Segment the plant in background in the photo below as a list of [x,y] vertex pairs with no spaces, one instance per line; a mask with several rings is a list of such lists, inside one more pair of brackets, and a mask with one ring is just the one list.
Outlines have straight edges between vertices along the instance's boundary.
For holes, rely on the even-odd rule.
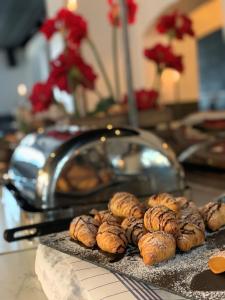
[[[39,82],[34,85],[31,94],[29,98],[32,105],[33,113],[46,111],[54,101],[53,92],[53,88],[57,87],[61,90],[65,91],[76,96],[78,89],[82,89],[84,95],[84,90],[89,90],[95,93],[100,100],[96,107],[95,113],[109,111],[109,108],[114,105],[122,98],[121,94],[119,64],[118,32],[121,26],[121,15],[120,6],[118,0],[107,0],[109,5],[108,18],[109,22],[112,27],[112,57],[114,70],[115,94],[104,64],[97,48],[90,36],[87,22],[82,16],[64,8],[58,11],[55,17],[46,20],[43,24],[40,30],[49,41],[56,32],[61,34],[65,44],[64,51],[54,60],[50,64],[50,71],[48,79],[44,82]],[[159,33],[168,36],[168,45],[158,44],[153,47],[144,50],[145,57],[156,64],[158,76],[167,68],[172,68],[182,73],[184,69],[182,61],[182,56],[174,54],[171,42],[175,39],[183,39],[184,35],[194,36],[191,20],[185,15],[174,11],[172,14],[161,16],[156,25],[156,28]],[[157,107],[158,91],[153,89],[148,90],[140,89],[135,92],[137,109],[141,110],[148,109]],[[108,95],[104,98],[97,89],[96,84],[97,75],[92,66],[88,64],[82,55],[82,48],[83,44],[88,45],[96,60],[98,67],[107,89]],[[127,8],[127,20],[128,24],[135,24],[138,6],[135,0],[126,0]],[[121,104],[127,103],[127,96],[125,96]]]
[[[64,8],[58,12],[54,18],[45,20],[40,30],[45,36],[48,41],[57,31],[61,34],[63,38],[65,46],[64,52],[57,58],[50,63],[50,71],[49,76],[46,82],[41,84],[44,86],[48,86],[51,90],[56,86],[60,89],[76,95],[78,86],[84,89],[88,89],[96,93],[99,98],[103,98],[96,88],[95,84],[97,76],[92,66],[88,64],[82,56],[81,45],[86,42],[92,51],[95,57],[109,93],[108,97],[113,98],[113,90],[103,63],[96,47],[88,34],[88,26],[86,20],[81,16],[72,12]],[[47,109],[51,103],[51,101],[47,101],[44,105],[40,105],[42,111]],[[32,93],[30,98],[34,112],[37,112],[36,106],[33,106]],[[53,100],[52,93],[51,95],[51,100]],[[42,98],[40,97],[40,102],[42,102]]]
[[184,14],[183,14],[176,11],[170,14],[164,15],[160,17],[156,25],[156,30],[161,34],[167,34],[170,40],[175,39],[173,38],[179,39],[183,39],[184,35],[194,36],[194,32],[192,26],[192,22],[190,18]]
[[[147,110],[157,108],[157,103],[158,93],[156,90],[152,89],[149,90],[145,89],[139,89],[141,90],[136,90],[135,93],[136,107],[137,105],[138,110]],[[127,104],[128,102],[128,98],[126,94],[123,102]]]
[[[96,108],[96,112],[105,111],[117,101],[121,99],[118,53],[118,29],[121,25],[120,7],[118,1],[114,0],[107,0],[110,7],[108,15],[109,20],[112,27],[112,39],[113,57],[115,88],[115,94],[114,92],[105,67],[102,61],[101,57],[97,48],[89,34],[87,21],[83,17],[64,8],[59,11],[54,18],[48,19],[44,22],[40,30],[45,36],[47,40],[50,40],[53,35],[57,32],[61,33],[65,44],[65,51],[56,59],[50,63],[50,72],[49,77],[46,82],[41,84],[51,89],[56,86],[61,90],[63,90],[76,95],[76,89],[80,86],[84,89],[89,89],[96,93],[100,101],[99,102]],[[86,63],[83,57],[81,56],[83,43],[86,43],[92,51],[97,63],[108,92],[107,96],[103,97],[97,89],[95,83],[97,76],[92,67]],[[132,25],[135,21],[137,7],[135,0],[126,0],[128,12],[128,23]],[[47,109],[53,100],[53,96],[51,93],[51,101],[45,101],[45,104],[40,105],[39,111]],[[33,107],[33,111],[37,111],[37,106]],[[33,106],[32,98],[32,96],[29,97]],[[39,100],[42,102],[43,98]]]
[[[187,16],[176,11],[169,14],[161,16],[158,20],[155,25],[157,32],[162,35],[166,35],[168,39],[168,44],[166,45],[159,43],[152,47],[144,49],[144,56],[155,63],[158,77],[158,81],[160,86],[160,79],[162,74],[165,69],[169,68],[177,71],[182,74],[184,71],[183,59],[182,55],[178,55],[174,53],[172,42],[177,39],[181,40],[187,35],[192,37],[194,36],[194,32],[192,27],[192,23],[191,19]],[[160,89],[159,86],[156,88]]]
[[29,98],[32,106],[32,112],[35,113],[41,112],[47,110],[50,106],[53,101],[53,99],[52,86],[46,82],[47,83],[38,82],[33,86],[31,94]]
[[183,72],[183,69],[182,56],[174,54],[171,47],[170,46],[166,46],[162,44],[156,44],[154,47],[150,48],[144,50],[144,54],[146,58],[155,62],[157,67],[157,71],[159,75],[161,75],[164,69],[167,68],[171,68],[176,70],[181,73]]
[[58,58],[51,62],[50,67],[50,74],[48,79],[48,83],[54,86],[55,84],[59,89],[64,90],[70,93],[76,92],[76,88],[80,86],[87,89],[94,90],[95,88],[95,83],[97,76],[93,69],[90,65],[86,63],[79,53],[69,48],[67,48]]
[[[108,0],[109,8],[108,16],[109,22],[112,26],[112,50],[113,64],[114,70],[115,92],[115,96],[116,100],[120,100],[121,98],[120,76],[119,67],[119,58],[118,37],[118,30],[121,25],[121,17],[120,6],[117,0]],[[127,15],[128,21],[127,19],[128,24],[134,24],[136,20],[136,15],[138,7],[135,1],[133,0],[126,0],[127,8]]]

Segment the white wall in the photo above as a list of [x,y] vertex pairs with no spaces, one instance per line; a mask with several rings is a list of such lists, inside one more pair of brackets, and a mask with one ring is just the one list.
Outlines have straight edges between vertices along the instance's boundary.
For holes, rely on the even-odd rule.
[[25,66],[23,54],[22,56],[21,53],[17,53],[19,64],[16,68],[9,67],[6,60],[6,56],[4,52],[2,50],[0,53],[0,115],[7,113],[13,112],[15,108],[15,105],[18,103],[17,94],[16,88],[18,84],[19,83],[23,81],[26,82],[25,78]]
[[18,84],[23,83],[27,86],[30,91],[33,84],[37,81],[43,80],[47,78],[48,71],[47,56],[46,47],[46,43],[43,37],[39,34],[37,34],[24,50],[25,51],[19,50],[16,52],[17,64],[15,67],[10,67],[7,63],[4,51],[0,51],[0,115],[4,114],[13,113],[15,112],[17,106],[24,100],[19,97],[17,93],[17,88]]

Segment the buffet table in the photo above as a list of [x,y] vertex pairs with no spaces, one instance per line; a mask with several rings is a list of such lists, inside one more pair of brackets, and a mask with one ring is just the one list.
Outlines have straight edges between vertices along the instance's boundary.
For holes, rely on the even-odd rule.
[[[113,300],[126,299],[145,299],[140,297],[141,293],[137,294],[138,287],[133,283],[125,283],[123,279],[119,278],[108,271],[99,267],[93,266],[89,263],[84,262],[80,260],[44,246],[39,246],[37,252],[38,240],[18,242],[9,244],[4,242],[2,235],[0,241],[0,282],[1,298],[9,300],[19,299],[24,300],[28,299],[39,300],[46,300],[46,294],[51,300],[64,299],[62,300],[71,299],[93,299],[109,299]],[[191,173],[188,174],[189,184],[192,190],[191,195],[200,205],[210,200],[223,192],[223,183],[219,184],[215,178],[218,178],[216,173],[207,176],[207,183],[205,185],[206,178],[201,174],[196,175]],[[9,228],[21,225],[24,218],[24,213],[18,208],[17,204],[12,202],[7,196],[0,198],[0,230],[2,233],[5,228]],[[176,295],[151,287],[148,290],[146,299],[156,299],[172,300],[185,299]],[[82,280],[85,273],[91,274],[96,271],[97,275],[103,273],[92,282]],[[73,295],[72,297],[60,297],[62,290]],[[118,292],[118,295],[113,296],[110,294],[112,290]],[[60,274],[59,270],[63,271],[63,278]],[[35,271],[35,257],[37,258]],[[210,176],[215,179],[210,181]],[[211,187],[208,182],[212,182]],[[31,216],[29,221],[32,222]]]

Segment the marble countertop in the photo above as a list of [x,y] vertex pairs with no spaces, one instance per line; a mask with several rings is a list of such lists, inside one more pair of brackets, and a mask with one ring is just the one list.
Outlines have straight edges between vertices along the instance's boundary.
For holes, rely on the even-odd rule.
[[45,295],[35,273],[35,259],[38,240],[28,241],[29,240],[11,243],[7,243],[3,238],[3,231],[6,229],[19,226],[28,222],[28,215],[23,213],[15,202],[10,198],[10,194],[4,194],[4,197],[0,186],[0,260],[0,290],[1,292],[0,299],[9,300],[47,300]]
[[1,294],[0,298],[6,300],[47,300],[47,299],[37,278],[35,274],[34,267],[35,258],[36,254],[36,248],[34,249],[29,249],[8,253],[0,254],[0,288]]

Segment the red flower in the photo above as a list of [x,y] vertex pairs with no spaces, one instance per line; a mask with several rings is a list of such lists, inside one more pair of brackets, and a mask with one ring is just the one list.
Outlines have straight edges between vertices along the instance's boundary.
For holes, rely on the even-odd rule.
[[174,55],[168,63],[166,67],[171,68],[176,70],[180,73],[182,73],[184,69],[183,66],[182,60],[182,56],[178,55],[179,56]]
[[73,51],[69,50],[66,53],[66,62],[67,68],[71,70],[70,71],[71,80],[75,87],[80,84],[81,85],[86,88],[90,89],[94,89],[95,85],[95,81],[97,77],[97,76],[94,72],[92,67],[86,63],[80,55],[81,54],[79,54]]
[[74,13],[69,10],[65,8],[63,8],[58,11],[56,16],[56,20],[58,20],[64,23],[64,26],[68,28],[70,27],[73,21],[72,22],[74,14]]
[[33,86],[31,95],[29,97],[32,107],[32,111],[35,113],[44,111],[48,109],[51,104],[53,99],[52,92],[52,86],[48,83],[44,83],[38,82]]
[[50,74],[47,82],[53,86],[57,86],[60,90],[64,90],[65,91],[70,92],[70,91],[68,83],[68,69],[66,65],[65,55],[63,54],[61,54],[58,58],[51,62],[50,70]]
[[[155,108],[157,107],[157,103],[158,93],[156,90],[149,90],[141,89],[136,91],[135,92],[136,105],[139,111],[140,110],[146,110],[150,109]],[[124,102],[127,103],[128,101],[127,94],[124,99]]]
[[63,8],[58,13],[56,17],[56,19],[59,23],[59,27],[63,28],[66,34],[66,38],[68,38],[68,42],[71,44],[76,46],[80,44],[83,39],[87,37],[88,30],[87,27],[87,23],[85,19],[81,16],[72,12],[67,9]]
[[[108,2],[110,6],[110,10],[108,14],[108,16],[110,23],[114,26],[120,26],[121,22],[120,18],[120,6],[118,2],[118,0],[108,0]],[[126,0],[127,8],[128,22],[129,24],[133,24],[135,22],[136,18],[136,14],[138,6],[134,0]]]
[[169,46],[165,46],[161,44],[156,44],[153,48],[147,49],[144,50],[144,55],[150,60],[154,61],[157,65],[158,71],[161,73],[166,67],[175,69],[180,72],[184,71],[183,70],[182,57],[174,54]]
[[194,33],[192,27],[192,22],[190,18],[183,14],[181,14],[177,12],[170,13],[172,14],[162,16],[158,21],[157,25],[156,23],[156,28],[158,32],[163,34],[165,33],[171,36],[171,37],[175,37],[179,39],[182,39],[184,35],[194,36]]
[[183,35],[188,34],[186,35],[193,36],[194,36],[194,32],[192,26],[192,20],[186,16],[185,15],[181,15],[182,25],[181,24],[180,29],[179,33],[180,33],[179,37],[177,33],[177,38],[178,38],[182,39]]
[[41,26],[40,31],[44,34],[47,39],[50,39],[52,36],[56,31],[57,30],[55,26],[55,19],[48,19],[42,24],[42,28]]
[[[58,58],[51,63],[51,70],[48,82],[58,87],[62,90],[65,90],[70,92],[74,89],[79,85],[86,87],[84,88],[94,89],[95,81],[97,77],[90,65],[88,65],[78,53],[70,49],[66,49],[65,53],[60,55]],[[70,85],[69,83],[70,80]]]
[[87,33],[88,31],[87,27],[87,23],[84,19],[84,18],[79,15],[72,12],[67,9],[63,8],[57,13],[56,18],[52,19],[47,19],[42,26],[40,30],[46,37],[48,39],[52,38],[51,37],[56,31],[60,31],[64,34],[66,39],[70,46],[74,48],[80,45],[81,41],[85,38],[87,37]]
[[55,72],[51,72],[53,73],[50,73],[49,78],[47,82],[53,86],[55,86],[59,88],[59,89],[64,91],[71,92],[70,88],[69,87],[67,75],[68,74],[64,73],[56,75]]
[[97,75],[94,72],[91,66],[87,64],[84,62],[82,62],[79,66],[78,68],[81,73],[81,84],[85,87],[93,90],[95,86],[95,80],[97,79]]

